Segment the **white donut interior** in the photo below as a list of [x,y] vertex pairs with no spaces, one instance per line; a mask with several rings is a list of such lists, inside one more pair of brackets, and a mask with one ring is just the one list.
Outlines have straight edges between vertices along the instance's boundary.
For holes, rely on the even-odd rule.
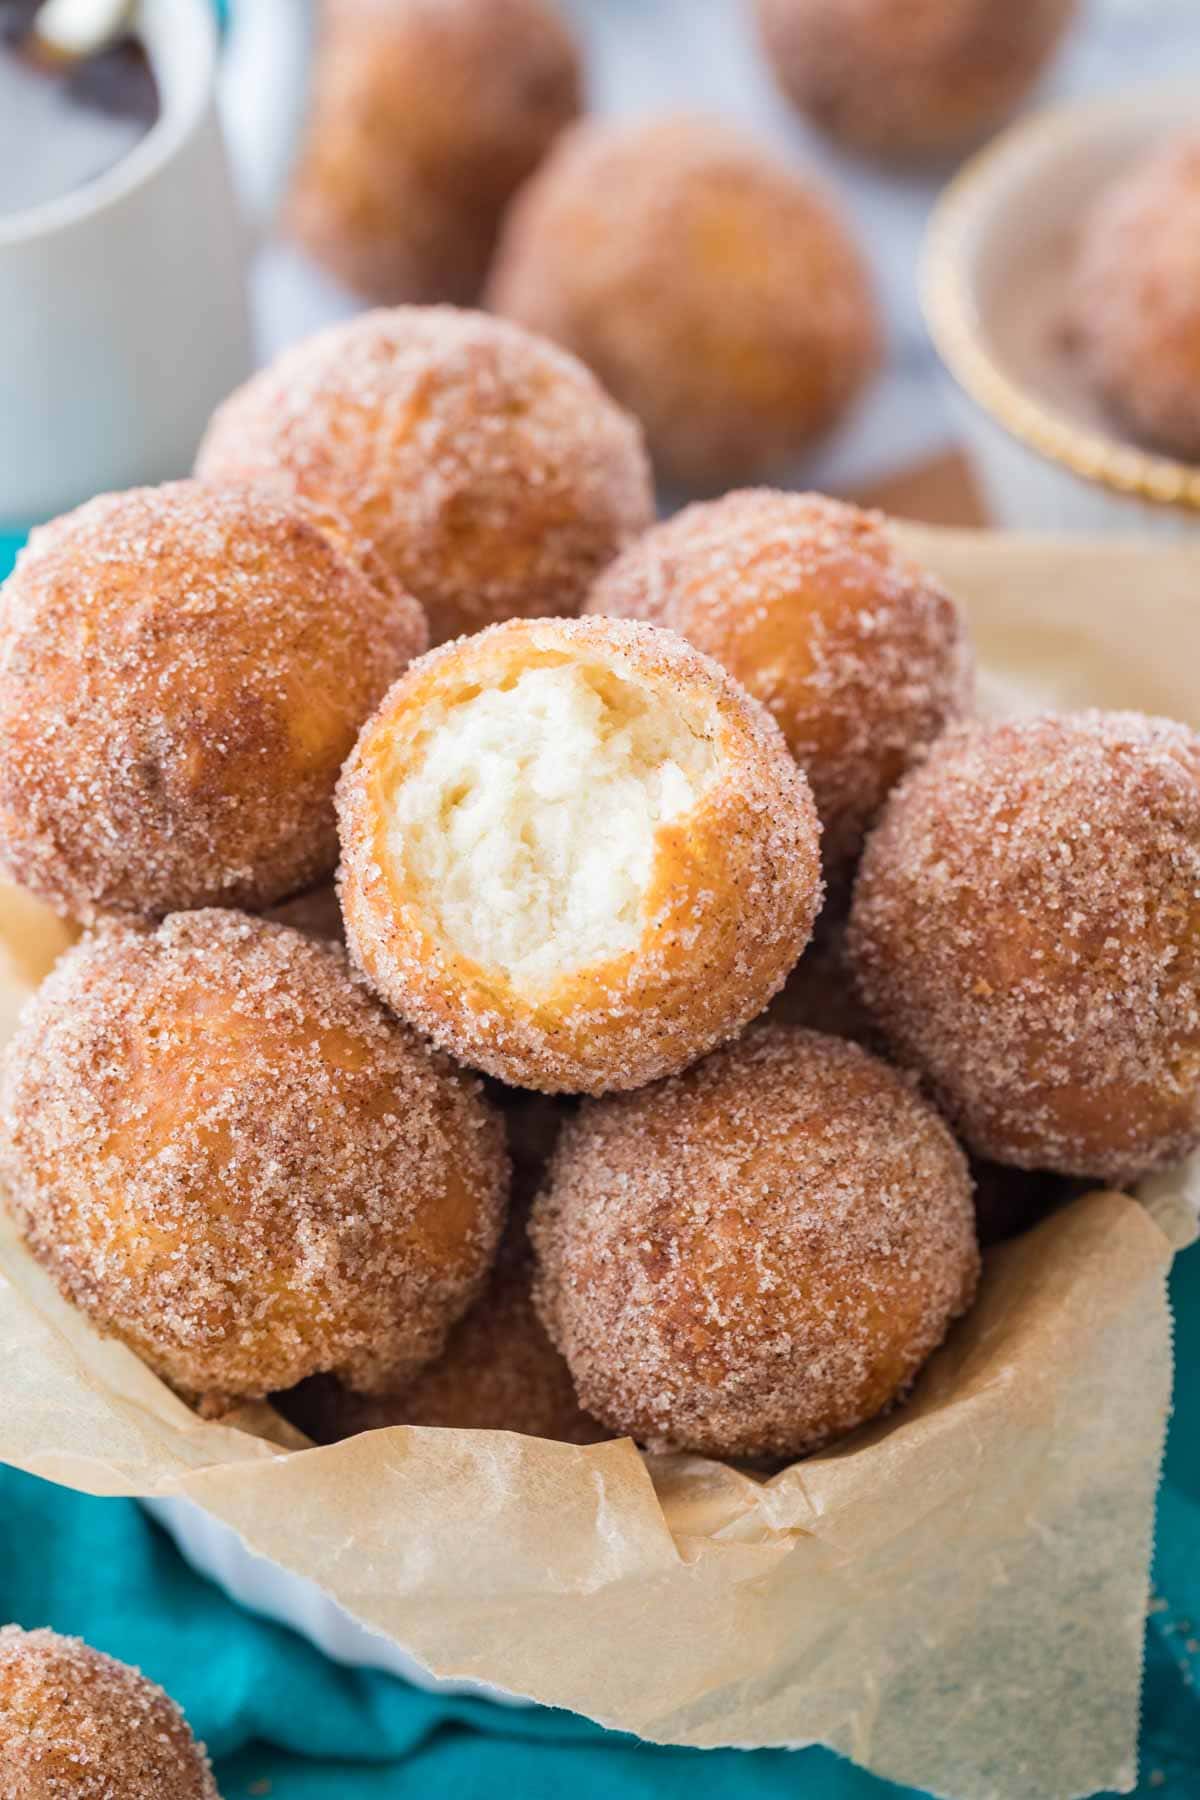
[[409,888],[455,950],[488,967],[499,967],[523,988],[542,988],[564,974],[607,959],[637,944],[643,930],[643,900],[652,879],[659,828],[693,810],[716,773],[719,758],[712,721],[675,702],[673,696],[626,679],[602,665],[563,661],[526,668],[504,683],[450,704],[423,730],[424,748],[394,793],[387,841]]

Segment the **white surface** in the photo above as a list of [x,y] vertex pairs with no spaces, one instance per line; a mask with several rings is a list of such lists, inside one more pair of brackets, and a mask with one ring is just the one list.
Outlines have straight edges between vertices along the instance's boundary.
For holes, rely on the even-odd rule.
[[298,1631],[334,1660],[395,1675],[426,1691],[483,1697],[507,1705],[520,1706],[528,1703],[495,1687],[471,1681],[443,1681],[434,1677],[401,1646],[366,1628],[310,1581],[286,1571],[247,1548],[234,1531],[188,1499],[144,1499],[143,1506],[170,1535],[187,1561],[245,1608]]
[[[806,485],[842,489],[869,482],[945,446],[957,432],[937,363],[922,324],[916,289],[916,266],[927,217],[948,168],[915,175],[893,174],[840,154],[801,121],[776,90],[755,39],[748,0],[559,0],[578,30],[587,58],[590,102],[600,113],[627,114],[682,107],[711,110],[739,122],[798,166],[810,169],[848,205],[872,265],[888,319],[891,355],[887,372],[841,432],[796,477]],[[1058,63],[1034,100],[1112,90],[1134,81],[1200,76],[1200,0],[1090,0]],[[330,320],[357,311],[357,303],[286,246],[272,246],[260,260],[254,284],[260,355],[264,356]]]

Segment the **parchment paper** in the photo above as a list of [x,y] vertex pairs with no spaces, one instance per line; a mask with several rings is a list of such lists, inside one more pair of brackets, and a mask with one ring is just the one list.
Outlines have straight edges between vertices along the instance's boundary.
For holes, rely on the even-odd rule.
[[[580,1448],[501,1434],[398,1428],[313,1450],[262,1406],[224,1424],[201,1423],[121,1346],[103,1342],[63,1303],[8,1230],[0,1232],[0,1458],[47,1478],[98,1494],[186,1494],[236,1530],[253,1549],[317,1583],[359,1619],[399,1641],[437,1674],[480,1679],[660,1741],[700,1746],[828,1744],[883,1775],[958,1800],[1060,1800],[1134,1785],[1141,1653],[1154,1499],[1170,1392],[1170,1323],[1164,1281],[1172,1253],[1193,1230],[1195,1169],[1155,1182],[1140,1201],[1107,1192],[1086,1196],[987,1258],[980,1299],[897,1414],[767,1481],[697,1458],[644,1459],[627,1441]],[[1200,659],[1200,549],[1085,546],[905,529],[904,535],[966,601],[988,669],[987,704],[1130,704],[1198,722],[1195,670]],[[0,1031],[64,941],[63,928],[11,894],[0,894]]]

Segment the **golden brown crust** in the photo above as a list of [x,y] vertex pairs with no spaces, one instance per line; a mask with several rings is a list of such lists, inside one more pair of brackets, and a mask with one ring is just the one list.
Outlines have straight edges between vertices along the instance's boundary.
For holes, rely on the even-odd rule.
[[673,629],[720,663],[771,711],[810,782],[823,828],[823,859],[830,878],[846,872],[891,786],[947,724],[969,708],[974,666],[963,619],[952,597],[896,547],[881,516],[819,495],[748,490],[690,507],[641,537],[600,576],[587,600],[586,612],[644,619]]
[[549,0],[325,0],[306,138],[287,213],[291,230],[311,254],[354,289],[376,303],[447,301],[470,303],[477,297],[490,259],[502,211],[515,189],[535,168],[555,137],[580,111],[582,83],[578,54],[564,20]]
[[483,1293],[450,1333],[440,1356],[399,1392],[368,1396],[351,1394],[331,1377],[316,1377],[274,1400],[280,1412],[319,1443],[333,1442],[362,1431],[407,1424],[462,1429],[504,1430],[577,1444],[595,1443],[611,1434],[580,1408],[566,1363],[549,1340],[532,1301],[533,1258],[527,1232],[528,1205],[542,1181],[560,1128],[573,1109],[570,1101],[509,1088],[492,1081],[487,1090],[503,1113],[513,1174],[513,1204],[497,1258]]
[[[764,1021],[850,1039],[876,1054],[887,1057],[886,1038],[857,991],[846,943],[847,919],[844,910],[827,905],[817,921],[813,940],[764,1016]],[[970,1160],[978,1240],[983,1249],[1027,1230],[1061,1203],[1083,1191],[1083,1183],[1042,1171],[1018,1169],[975,1158]]]
[[7,1800],[220,1800],[203,1746],[197,1744],[177,1704],[137,1670],[90,1648],[80,1640],[45,1630],[27,1631],[11,1624],[0,1629],[0,1794]]
[[369,1396],[352,1395],[327,1378],[318,1378],[275,1402],[283,1413],[318,1442],[333,1442],[362,1431],[401,1425],[505,1431],[578,1444],[596,1443],[612,1434],[580,1408],[567,1365],[550,1341],[534,1307],[531,1292],[533,1267],[524,1214],[514,1214],[485,1291],[449,1334],[443,1354],[401,1392]]
[[768,1025],[678,1077],[632,1095],[589,1103],[565,1130],[530,1226],[540,1269],[534,1297],[549,1331],[568,1361],[581,1401],[598,1419],[654,1448],[685,1449],[718,1456],[783,1457],[808,1452],[873,1416],[902,1393],[973,1294],[979,1264],[965,1159],[944,1124],[901,1075],[854,1044],[814,1033]]
[[342,951],[246,915],[212,910],[172,915],[155,930],[111,924],[67,953],[32,1002],[4,1058],[0,1098],[0,1161],[14,1214],[30,1246],[68,1296],[102,1331],[120,1337],[181,1391],[210,1399],[258,1397],[328,1369],[364,1390],[394,1386],[436,1355],[450,1326],[479,1291],[499,1235],[509,1179],[500,1123],[477,1089],[386,1013],[351,974]]
[[937,156],[961,149],[1000,125],[1041,73],[1078,8],[1074,0],[898,0],[755,0],[760,31],[777,79],[790,100],[830,134],[857,149],[884,156],[915,158]]
[[0,857],[11,877],[63,912],[85,921],[103,912],[146,914],[222,902],[259,906],[327,874],[337,859],[332,797],[337,775],[364,718],[427,638],[420,607],[381,573],[373,580],[350,532],[335,548],[329,516],[239,487],[209,489],[182,482],[102,497],[34,533],[5,589],[0,631]]
[[1092,381],[1125,429],[1150,447],[1200,463],[1200,135],[1193,131],[1173,138],[1103,192],[1085,223],[1073,285],[1070,327]]
[[[596,1093],[634,1087],[676,1070],[743,1029],[776,992],[807,942],[820,904],[819,830],[809,788],[768,715],[714,664],[671,633],[640,623],[592,618],[577,620],[514,621],[429,654],[395,686],[360,738],[340,783],[341,898],[351,952],[387,1002],[458,1058],[512,1084],[548,1091]],[[690,812],[659,828],[641,938],[633,948],[563,975],[550,987],[527,994],[503,968],[482,966],[457,950],[421,905],[388,846],[390,796],[418,753],[425,721],[447,704],[529,668],[573,662],[598,664],[703,717],[719,753],[719,773]]]
[[405,307],[358,316],[297,345],[238,390],[216,413],[200,450],[196,469],[205,480],[250,479],[332,505],[375,547],[390,571],[425,606],[434,643],[509,617],[573,613],[599,570],[653,518],[653,493],[640,431],[575,359],[512,324],[448,307]]
[[848,945],[861,992],[897,1054],[927,1076],[946,1112],[977,1155],[1018,1166],[1122,1182],[1177,1161],[1200,1140],[1200,739],[1184,726],[1131,713],[1092,712],[954,729],[895,791],[863,855],[853,901]]
[[617,399],[641,419],[659,472],[686,487],[709,490],[785,468],[841,417],[879,360],[879,326],[866,268],[839,215],[805,181],[719,122],[688,116],[634,123],[586,122],[570,129],[516,199],[506,219],[488,289],[489,305],[576,351]]

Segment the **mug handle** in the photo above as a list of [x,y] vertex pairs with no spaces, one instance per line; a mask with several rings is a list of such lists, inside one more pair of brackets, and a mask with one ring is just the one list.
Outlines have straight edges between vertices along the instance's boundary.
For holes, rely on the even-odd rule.
[[223,132],[244,215],[255,238],[262,238],[272,225],[284,195],[307,110],[317,0],[217,0],[225,26],[224,45],[217,89]]

